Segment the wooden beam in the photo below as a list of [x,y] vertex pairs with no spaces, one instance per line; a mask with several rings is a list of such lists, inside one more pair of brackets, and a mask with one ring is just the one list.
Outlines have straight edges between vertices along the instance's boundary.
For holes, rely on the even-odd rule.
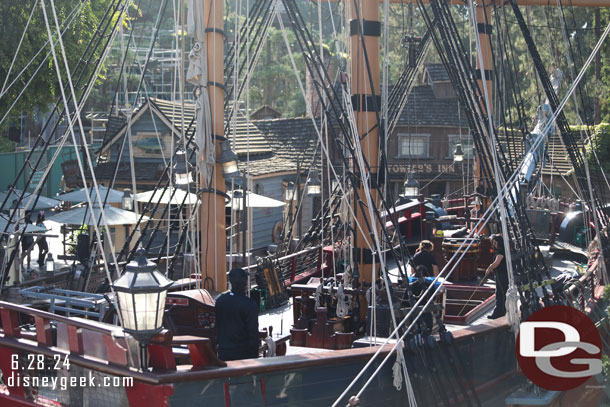
[[[202,282],[208,277],[214,281],[213,289],[218,292],[224,292],[227,288],[226,263],[226,242],[225,203],[222,195],[214,192],[214,189],[222,193],[226,192],[225,183],[221,164],[216,162],[214,172],[212,185],[207,185],[207,181],[201,178],[201,185],[208,191],[202,193],[200,209],[201,243],[201,264]],[[224,136],[224,89],[220,86],[224,85],[224,43],[223,28],[224,2],[220,0],[203,0],[204,19],[207,27],[204,44],[207,50],[208,66],[208,88],[212,122],[212,131],[214,135]],[[215,137],[216,145],[216,157],[220,156],[222,139]]]

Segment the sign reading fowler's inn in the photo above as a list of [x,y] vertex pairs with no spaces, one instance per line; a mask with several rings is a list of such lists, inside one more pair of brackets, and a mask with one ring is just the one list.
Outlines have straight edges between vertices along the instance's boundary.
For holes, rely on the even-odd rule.
[[415,173],[425,174],[429,173],[434,174],[443,173],[452,174],[466,172],[472,172],[472,166],[465,164],[463,165],[447,164],[424,163],[426,164],[392,164],[388,165],[389,174],[405,174],[410,172]]

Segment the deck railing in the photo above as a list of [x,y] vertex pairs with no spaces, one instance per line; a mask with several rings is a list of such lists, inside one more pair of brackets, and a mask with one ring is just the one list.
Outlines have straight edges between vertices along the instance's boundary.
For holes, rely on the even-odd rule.
[[[279,258],[273,260],[278,273],[284,281],[288,285],[295,281],[306,277],[319,271],[323,263],[322,254],[322,246],[319,245]],[[243,268],[248,271],[253,279],[258,264],[253,264]]]
[[[2,325],[0,336],[0,364],[4,385],[0,387],[0,405],[4,407],[52,405],[78,405],[85,387],[90,392],[102,392],[113,400],[109,405],[150,406],[159,405],[158,400],[164,400],[168,397],[162,393],[169,390],[159,384],[169,381],[167,376],[178,371],[178,360],[187,362],[188,369],[195,370],[210,366],[222,367],[227,365],[217,358],[208,338],[174,337],[167,330],[156,336],[148,346],[149,360],[148,364],[153,368],[152,372],[143,372],[140,368],[139,346],[134,339],[125,335],[120,327],[78,318],[70,318],[22,306],[0,301],[0,318]],[[63,396],[58,387],[50,398],[48,385],[62,378],[68,378],[68,392]],[[99,379],[97,385],[79,386],[80,378],[70,379],[74,376],[83,376],[90,382],[92,377]],[[104,382],[117,383],[116,378],[128,378],[120,381],[118,386],[101,386]],[[32,385],[34,376],[37,383],[48,383],[42,389]],[[174,349],[181,346],[185,350],[175,355]],[[22,379],[29,378],[27,383]]]

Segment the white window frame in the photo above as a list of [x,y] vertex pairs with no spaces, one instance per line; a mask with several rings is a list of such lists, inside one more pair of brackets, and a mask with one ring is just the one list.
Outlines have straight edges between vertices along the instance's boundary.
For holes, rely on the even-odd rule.
[[[399,133],[398,136],[397,154],[397,158],[430,158],[430,134],[414,133]],[[421,138],[425,139],[425,154],[421,155],[403,154],[402,147],[402,140],[406,138],[408,139],[417,138]]]
[[[448,134],[448,151],[447,158],[453,160],[455,147],[457,144],[461,142],[464,155],[464,159],[474,159],[474,150],[475,150],[473,137],[469,134],[463,134],[461,135],[457,134]],[[470,142],[470,146],[469,146],[463,142]],[[451,140],[457,140],[454,142]]]

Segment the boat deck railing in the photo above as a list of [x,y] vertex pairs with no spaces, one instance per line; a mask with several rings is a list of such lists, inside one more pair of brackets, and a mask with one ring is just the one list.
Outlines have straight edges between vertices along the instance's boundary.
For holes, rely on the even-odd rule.
[[[287,286],[296,281],[301,280],[319,271],[323,263],[323,258],[322,245],[318,245],[273,260],[279,274]],[[253,277],[257,267],[257,263],[243,268]]]

